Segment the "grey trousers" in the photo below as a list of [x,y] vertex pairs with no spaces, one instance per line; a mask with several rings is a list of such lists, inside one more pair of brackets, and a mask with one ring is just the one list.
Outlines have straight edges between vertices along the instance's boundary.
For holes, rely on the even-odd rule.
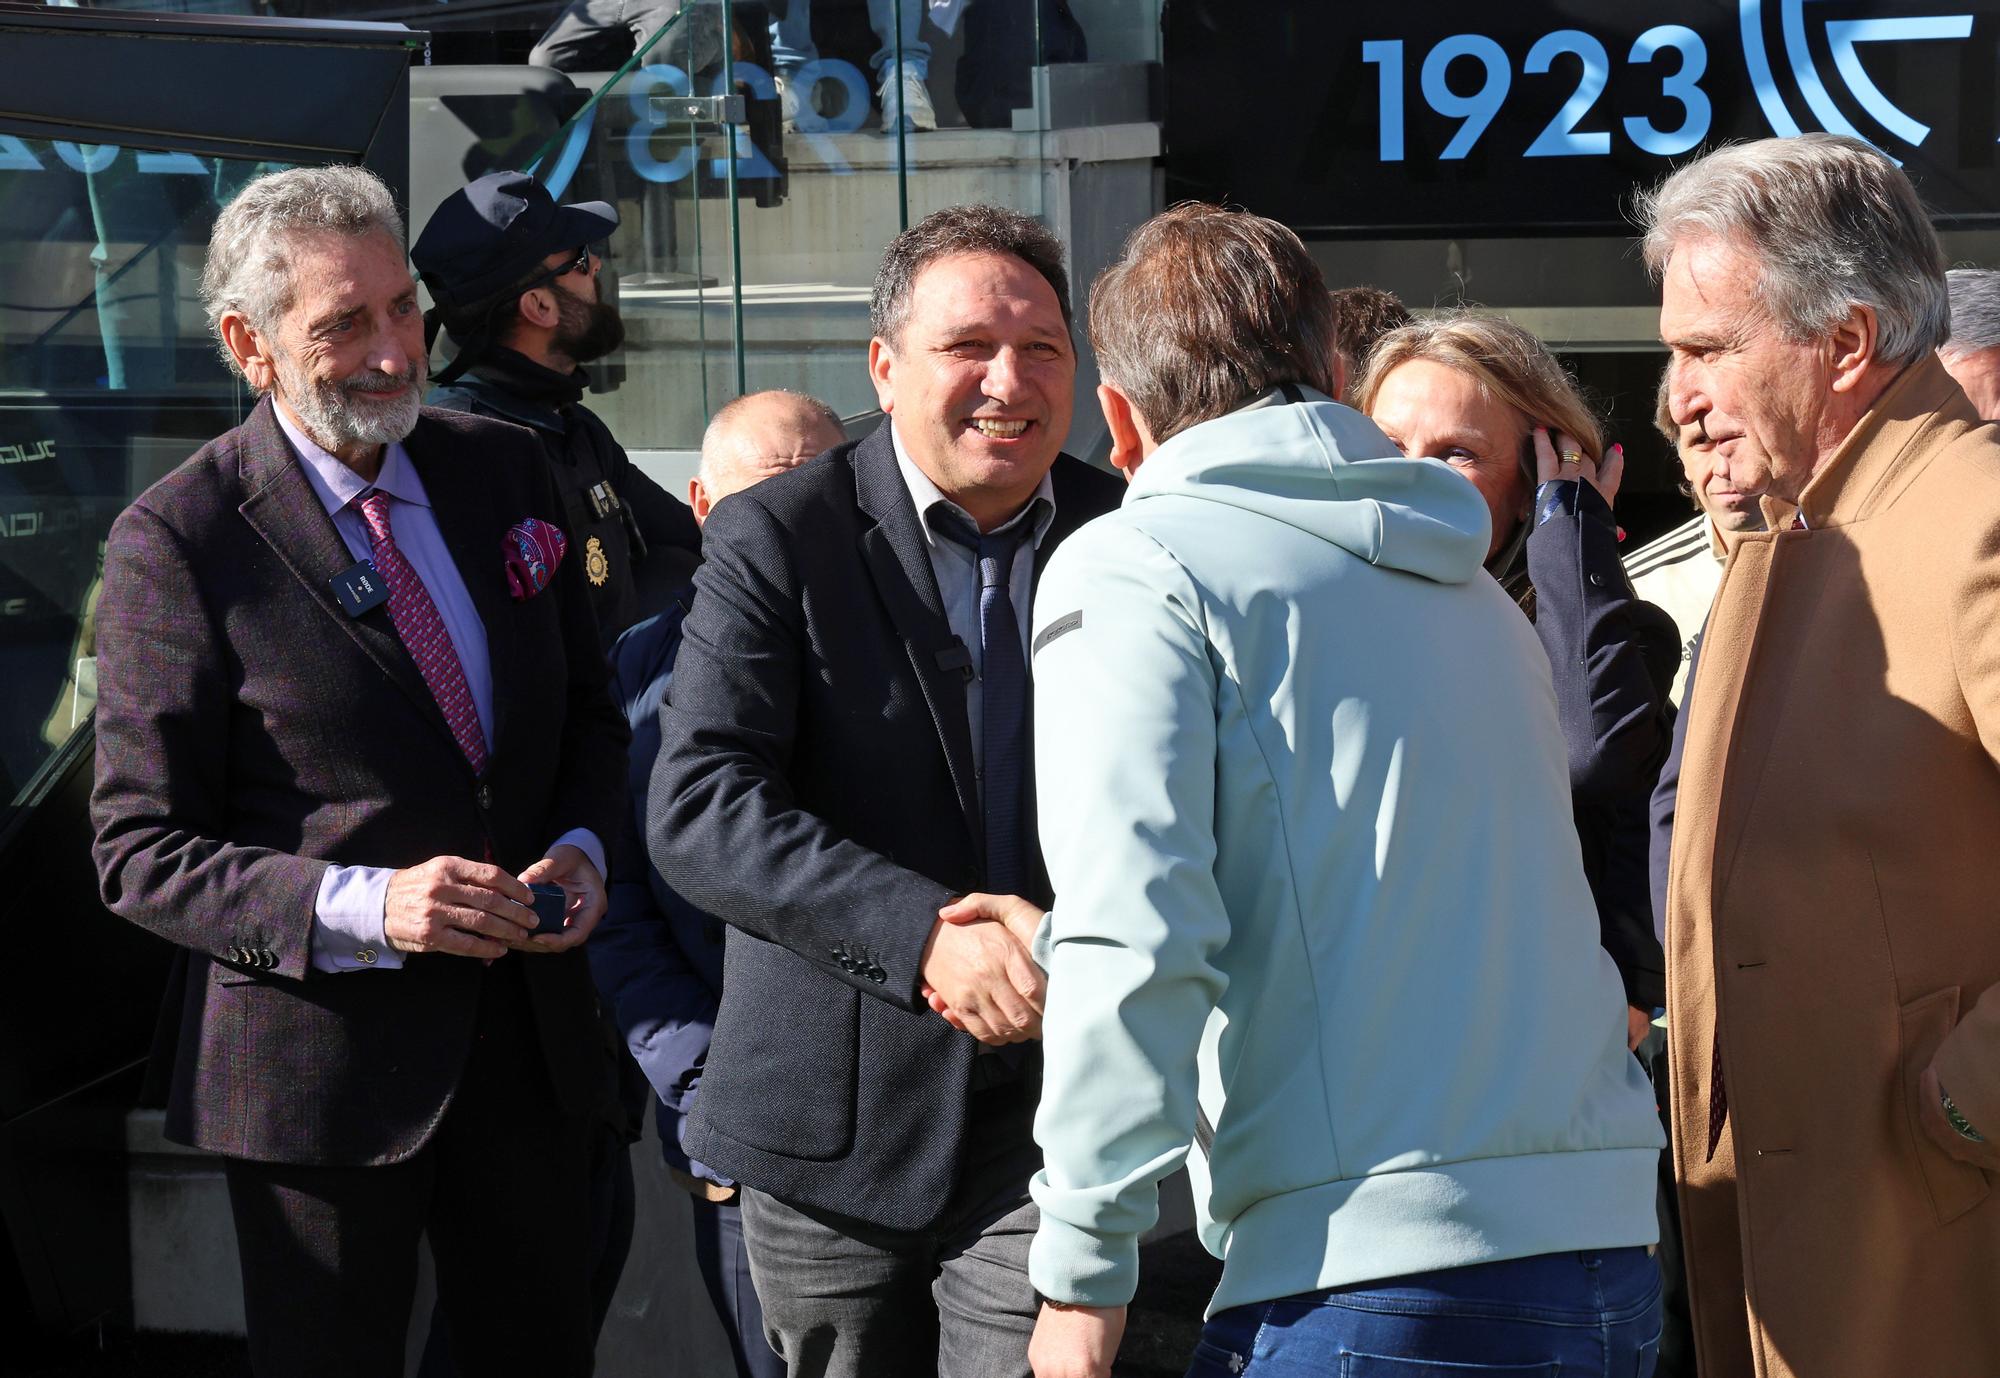
[[[683,0],[570,0],[530,52],[528,63],[567,72],[616,69],[682,8]],[[648,63],[672,65],[703,73],[718,64],[722,50],[721,11],[718,0],[694,0],[694,10],[649,56]]]
[[[1039,1306],[1027,1274],[1028,1250],[1040,1218],[1026,1187],[1041,1158],[1031,1136],[1031,1107],[1020,1107],[1026,1088],[1008,1087],[978,1094],[971,1142],[974,1147],[946,1213],[932,1228],[919,1231],[887,1230],[838,1214],[794,1207],[753,1189],[743,1191],[743,1224],[750,1265],[771,1345],[786,1362],[789,1378],[1028,1378],[1027,1349]],[[990,1113],[977,1103],[989,1097],[995,1102]]]

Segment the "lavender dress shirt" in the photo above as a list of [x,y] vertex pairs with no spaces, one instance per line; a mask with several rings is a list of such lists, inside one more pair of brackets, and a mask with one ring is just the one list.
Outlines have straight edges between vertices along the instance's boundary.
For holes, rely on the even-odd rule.
[[[308,437],[281,403],[273,407],[279,424],[347,548],[357,561],[372,558],[372,538],[354,500],[374,488],[391,495],[390,521],[393,539],[431,596],[460,662],[488,748],[493,746],[492,681],[485,630],[439,530],[419,476],[400,443],[388,444],[378,479],[372,485]],[[390,946],[384,934],[386,890],[394,868],[328,865],[316,897],[311,963],[320,972],[399,969],[406,955]],[[573,829],[550,846],[573,845],[583,850],[602,876],[606,870],[603,842],[589,829]]]

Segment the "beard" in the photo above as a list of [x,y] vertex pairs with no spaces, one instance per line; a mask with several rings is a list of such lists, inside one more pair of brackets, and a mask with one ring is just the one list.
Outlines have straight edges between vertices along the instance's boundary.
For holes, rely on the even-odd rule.
[[[393,376],[367,369],[341,380],[323,380],[312,377],[281,351],[274,356],[279,389],[313,439],[332,454],[349,445],[384,445],[402,440],[415,428],[428,371],[428,358],[415,358],[405,374]],[[400,396],[384,400],[374,394],[404,388]]]
[[558,321],[551,345],[551,349],[578,365],[604,357],[620,348],[624,340],[624,326],[616,304],[606,301],[588,301],[557,283],[553,287],[558,310]]

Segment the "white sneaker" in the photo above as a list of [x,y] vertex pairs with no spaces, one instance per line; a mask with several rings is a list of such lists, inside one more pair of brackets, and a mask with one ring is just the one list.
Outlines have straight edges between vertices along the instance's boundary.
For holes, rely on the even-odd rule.
[[882,127],[885,133],[895,131],[898,121],[917,131],[935,130],[937,126],[936,114],[928,93],[925,79],[906,71],[898,84],[892,66],[884,77],[877,93],[882,111]]

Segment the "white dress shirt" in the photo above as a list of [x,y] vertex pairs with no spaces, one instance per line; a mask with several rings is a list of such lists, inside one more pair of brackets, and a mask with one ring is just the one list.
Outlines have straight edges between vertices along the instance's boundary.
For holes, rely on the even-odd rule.
[[[966,703],[975,767],[983,788],[982,699],[983,655],[980,616],[980,579],[974,552],[932,531],[925,515],[933,505],[942,504],[959,514],[973,531],[979,527],[970,514],[946,497],[926,474],[910,459],[892,421],[891,436],[899,469],[913,502],[950,627],[972,656],[973,677],[966,687]],[[1035,522],[1034,535],[1016,548],[1009,583],[1009,594],[1021,634],[1024,665],[1029,663],[1029,637],[1033,574],[1039,546],[1056,516],[1051,477],[1045,473],[1025,508],[995,530],[1006,530],[1028,519]]]

